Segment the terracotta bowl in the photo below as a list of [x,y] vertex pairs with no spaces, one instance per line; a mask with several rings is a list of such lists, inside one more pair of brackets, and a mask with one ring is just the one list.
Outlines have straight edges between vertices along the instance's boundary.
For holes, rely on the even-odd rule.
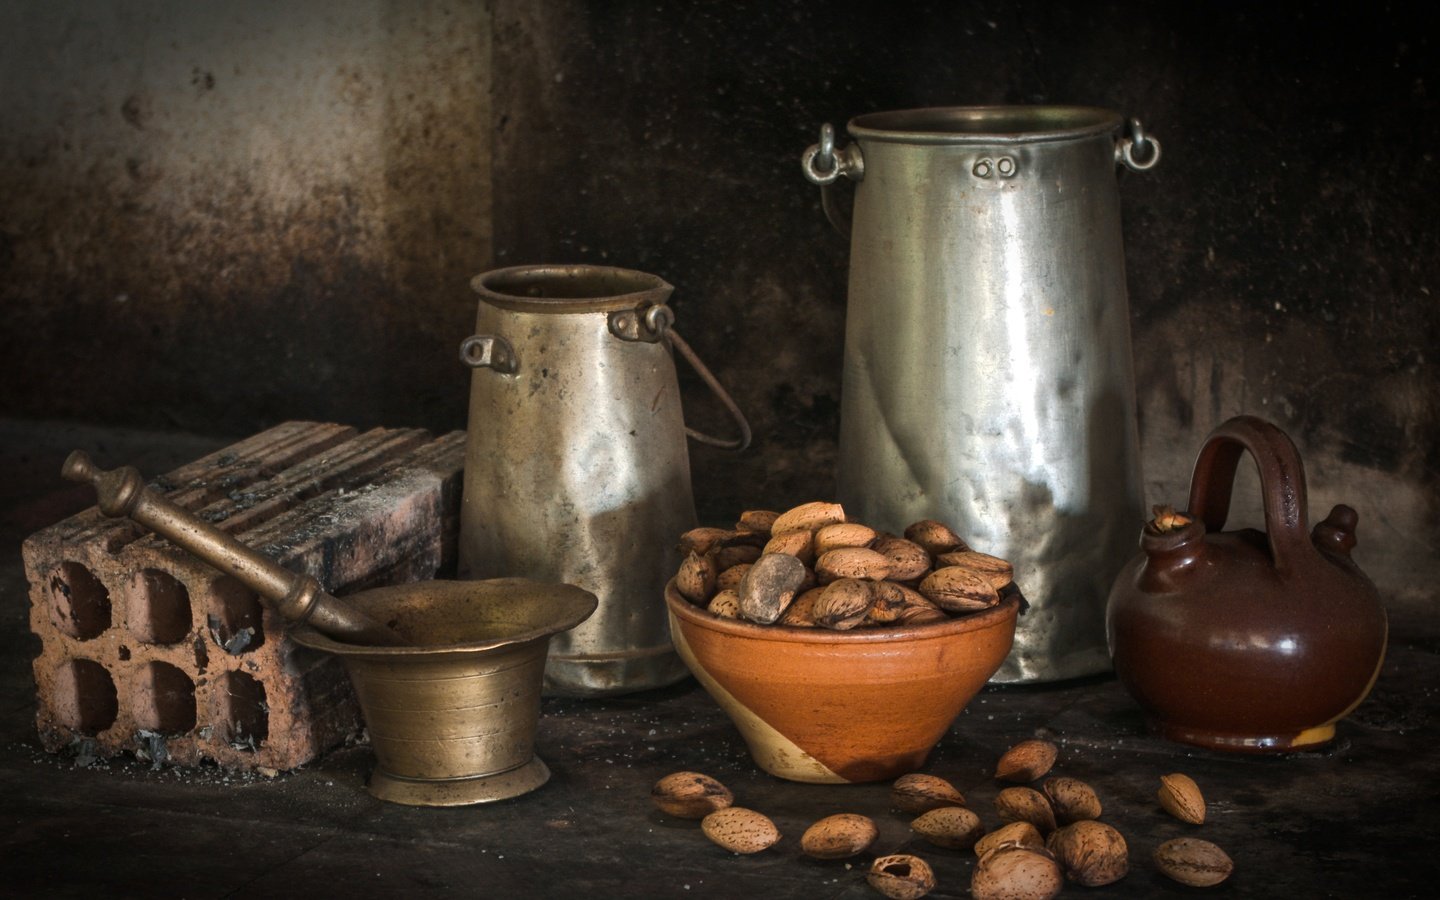
[[760,768],[783,779],[817,783],[855,783],[889,779],[917,770],[962,710],[1000,666],[1011,649],[1020,599],[1013,595],[991,610],[942,623],[915,627],[840,631],[760,625],[715,617],[687,602],[670,582],[665,589],[672,638],[681,659],[735,723]]

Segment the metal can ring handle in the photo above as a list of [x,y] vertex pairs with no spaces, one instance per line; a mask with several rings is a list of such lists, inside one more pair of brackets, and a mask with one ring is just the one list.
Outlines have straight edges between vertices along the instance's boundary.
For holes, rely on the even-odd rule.
[[461,362],[472,368],[490,368],[501,374],[512,375],[518,371],[518,360],[512,346],[504,337],[497,335],[472,335],[462,342],[459,355]]
[[1128,123],[1128,135],[1117,142],[1115,153],[1116,163],[1122,163],[1133,171],[1146,171],[1156,166],[1161,159],[1161,145],[1158,139],[1146,134],[1139,118],[1131,118]]

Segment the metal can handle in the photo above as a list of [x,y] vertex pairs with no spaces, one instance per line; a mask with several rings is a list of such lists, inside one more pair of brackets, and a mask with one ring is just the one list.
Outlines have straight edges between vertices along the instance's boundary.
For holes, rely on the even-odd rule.
[[851,218],[837,203],[833,185],[843,176],[857,182],[864,179],[864,160],[858,144],[854,143],[842,148],[835,147],[835,132],[831,123],[824,123],[821,127],[819,142],[807,148],[801,159],[802,171],[807,179],[821,188],[822,206],[828,219],[840,234],[848,239],[851,231]]
[[460,361],[471,368],[490,368],[501,374],[512,375],[518,371],[518,360],[512,346],[504,337],[497,335],[472,335],[463,341],[460,348]]
[[1115,160],[1133,171],[1146,171],[1156,166],[1161,159],[1161,145],[1158,139],[1146,134],[1139,118],[1132,118],[1128,120],[1127,136],[1116,142]]
[[652,343],[664,342],[682,356],[726,409],[739,427],[740,437],[732,439],[717,438],[686,426],[687,436],[701,443],[726,449],[743,450],[749,446],[752,436],[748,421],[733,399],[689,345],[674,329],[675,314],[664,302],[612,312],[608,317],[607,326],[612,335],[624,341]]

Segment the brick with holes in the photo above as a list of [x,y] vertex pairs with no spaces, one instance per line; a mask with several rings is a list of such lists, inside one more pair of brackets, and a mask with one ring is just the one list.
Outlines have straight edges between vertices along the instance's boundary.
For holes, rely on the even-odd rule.
[[[228,768],[289,770],[358,733],[360,711],[339,662],[296,646],[285,637],[282,620],[243,585],[127,520],[107,518],[93,507],[29,537],[21,548],[31,593],[30,625],[43,647],[34,663],[39,740],[52,753],[67,749],[102,758],[129,752],[157,763],[194,765],[208,759]],[[329,592],[343,594],[374,586],[428,579],[454,569],[464,448],[463,431],[437,438],[419,429],[377,429],[363,433],[334,424],[290,421],[154,479],[151,484],[169,499],[294,571],[313,574]],[[106,468],[126,460],[101,460]]]

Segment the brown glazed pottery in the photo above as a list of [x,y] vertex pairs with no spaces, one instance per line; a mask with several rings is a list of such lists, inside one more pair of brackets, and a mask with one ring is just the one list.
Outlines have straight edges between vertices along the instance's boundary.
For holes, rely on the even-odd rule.
[[991,609],[945,622],[918,626],[847,631],[756,624],[716,617],[684,600],[671,581],[665,591],[672,637],[678,653],[702,685],[734,721],[759,768],[784,779],[817,783],[854,783],[889,779],[917,770],[963,708],[998,669],[1011,649],[1020,599],[1014,594]]
[[[1305,475],[1296,447],[1279,428],[1263,420],[1245,415],[1225,422],[1208,437],[1195,462],[1186,525],[1167,532],[1149,522],[1141,533],[1141,554],[1121,572],[1110,594],[1106,620],[1109,645],[1117,676],[1166,738],[1219,750],[1255,753],[1295,751],[1318,746],[1334,738],[1335,722],[1353,710],[1370,691],[1382,663],[1387,641],[1387,618],[1376,589],[1350,558],[1358,517],[1353,509],[1339,504],[1308,534]],[[1224,531],[1237,464],[1247,450],[1258,464],[1267,531]]]

